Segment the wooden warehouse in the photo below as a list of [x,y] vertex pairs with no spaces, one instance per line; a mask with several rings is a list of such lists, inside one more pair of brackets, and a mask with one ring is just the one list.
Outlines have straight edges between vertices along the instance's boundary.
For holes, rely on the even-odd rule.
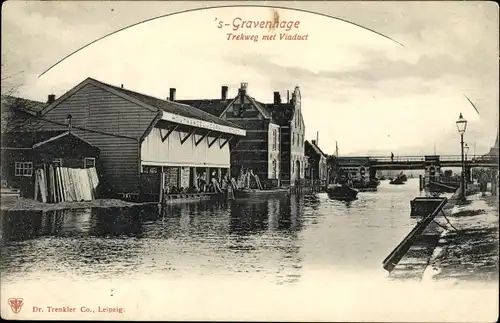
[[42,129],[47,130],[55,130],[66,129],[70,123],[72,132],[92,145],[99,148],[103,188],[109,193],[126,195],[157,191],[158,187],[151,184],[151,174],[166,173],[167,184],[178,189],[195,185],[197,176],[204,176],[207,180],[214,174],[221,176],[230,169],[230,148],[247,133],[238,126],[188,105],[178,103],[171,100],[164,100],[101,82],[91,78],[88,78],[42,109],[37,118],[42,121]]

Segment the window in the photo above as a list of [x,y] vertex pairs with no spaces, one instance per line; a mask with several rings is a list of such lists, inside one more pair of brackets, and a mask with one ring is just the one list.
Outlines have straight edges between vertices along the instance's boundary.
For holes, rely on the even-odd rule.
[[15,162],[15,176],[32,176],[33,170],[33,166],[32,162]]
[[95,166],[95,158],[91,157],[87,157],[85,158],[84,159],[84,168],[94,168]]
[[272,178],[275,179],[277,178],[277,164],[276,160],[273,160],[272,165]]
[[292,133],[292,145],[296,144],[295,143],[295,135],[296,134]]
[[275,128],[273,131],[273,150],[277,150],[277,132]]
[[62,159],[58,158],[56,159],[54,159],[53,162],[54,167],[62,167],[63,165]]

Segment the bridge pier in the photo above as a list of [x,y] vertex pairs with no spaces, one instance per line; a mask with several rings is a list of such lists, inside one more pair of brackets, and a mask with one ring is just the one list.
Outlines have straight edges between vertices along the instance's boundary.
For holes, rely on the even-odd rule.
[[473,182],[472,177],[471,167],[469,166],[468,165],[465,169],[465,178],[466,182],[470,184],[471,183]]
[[438,182],[440,178],[440,160],[439,156],[425,156],[424,164],[425,172],[425,185],[427,185],[431,182]]
[[350,173],[353,179],[356,180],[368,183],[373,170],[371,169],[371,165],[368,157],[338,157],[337,160],[337,165],[339,172],[344,173]]
[[368,166],[362,166],[360,167],[359,168],[359,177],[358,179],[362,182],[368,183],[370,179],[370,167]]

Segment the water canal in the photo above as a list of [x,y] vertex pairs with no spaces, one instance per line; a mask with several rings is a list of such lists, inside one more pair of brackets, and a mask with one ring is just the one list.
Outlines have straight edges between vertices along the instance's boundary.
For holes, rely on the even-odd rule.
[[224,203],[213,201],[172,205],[161,215],[156,208],[90,209],[49,212],[45,213],[14,212],[2,214],[2,283],[43,279],[47,273],[57,274],[61,277],[81,277],[103,279],[113,277],[132,277],[142,274],[160,273],[170,278],[181,279],[185,274],[203,276],[217,275],[236,276],[251,280],[259,279],[279,284],[294,283],[301,279],[302,271],[308,267],[319,267],[330,272],[365,269],[385,275],[380,263],[409,231],[413,223],[409,216],[409,201],[418,194],[418,180],[410,180],[407,185],[393,186],[384,181],[378,192],[360,193],[360,198],[350,203],[331,200],[324,194],[278,199]]
[[[416,220],[410,218],[410,200],[418,195],[418,179],[410,179],[406,185],[391,185],[385,180],[376,192],[359,193],[359,199],[348,204],[331,200],[324,194],[290,198],[229,203],[208,202],[171,205],[165,214],[158,214],[157,209],[137,208],[77,210],[49,213],[2,213],[1,242],[1,290],[5,297],[23,297],[27,307],[66,306],[116,306],[124,309],[122,316],[110,316],[110,319],[161,320],[313,320],[381,320],[400,321],[410,316],[419,321],[430,320],[440,313],[440,307],[430,305],[445,301],[455,308],[453,317],[459,321],[472,312],[468,308],[484,301],[483,294],[464,295],[450,289],[432,290],[427,294],[398,287],[391,290],[381,262],[411,229]],[[82,313],[45,313],[43,319],[82,318]]]

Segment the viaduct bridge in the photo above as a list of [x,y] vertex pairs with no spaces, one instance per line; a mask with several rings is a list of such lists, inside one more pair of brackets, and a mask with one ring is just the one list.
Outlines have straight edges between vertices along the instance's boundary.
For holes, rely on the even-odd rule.
[[399,156],[389,157],[385,156],[381,157],[370,156],[364,157],[337,157],[335,161],[335,168],[350,172],[355,177],[362,180],[368,180],[376,175],[377,170],[412,170],[421,169],[425,170],[425,179],[427,183],[430,179],[439,180],[440,172],[441,167],[460,167],[465,166],[465,173],[470,175],[470,169],[476,167],[499,168],[499,131],[497,128],[497,134],[494,145],[487,154],[480,156],[464,156],[464,166],[462,163],[462,155],[446,155],[442,156],[438,155],[414,156]]
[[[385,170],[402,170],[425,169],[427,165],[435,164],[441,167],[462,167],[462,162],[461,155],[446,155],[442,156],[396,156],[392,159],[389,157],[368,157],[369,163],[371,168]],[[498,157],[488,156],[472,157],[468,156],[465,160],[466,167],[498,167]]]
[[[442,156],[436,155],[429,155],[425,156],[394,156],[394,158],[385,156],[381,157],[372,156],[362,157],[336,157],[336,168],[350,172],[354,178],[368,180],[375,177],[377,170],[413,170],[420,169],[425,170],[425,176],[426,182],[432,179],[438,181],[441,167],[462,167],[462,159],[461,155],[446,155]],[[498,155],[487,154],[482,156],[468,156],[464,158],[467,173],[469,173],[471,168],[477,167],[498,168],[498,164],[499,160]]]

